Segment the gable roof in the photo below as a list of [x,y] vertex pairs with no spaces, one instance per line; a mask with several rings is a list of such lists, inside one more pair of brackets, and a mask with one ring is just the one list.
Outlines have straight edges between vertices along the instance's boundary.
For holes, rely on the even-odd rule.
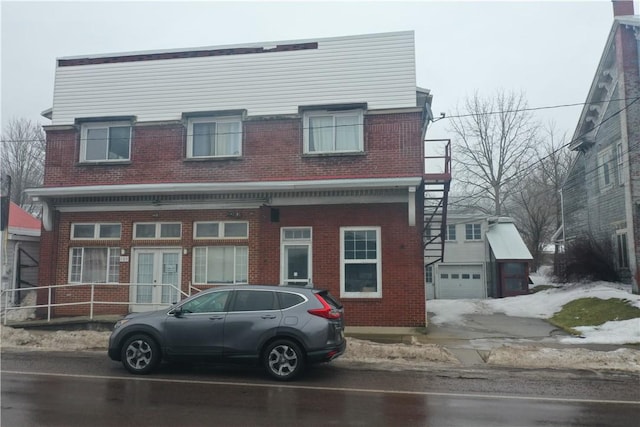
[[15,234],[35,236],[39,236],[41,228],[41,221],[34,217],[19,206],[11,201],[9,209],[9,216],[8,229],[11,234]]
[[[636,32],[640,32],[640,16],[636,15],[620,16],[615,18],[610,31],[584,105],[569,147],[572,150],[576,150],[586,142],[590,141],[594,136],[590,130],[597,130],[598,125],[601,121],[618,79],[617,73],[612,72],[616,70],[615,45],[615,35],[620,27],[633,28]],[[593,125],[589,125],[591,121]]]

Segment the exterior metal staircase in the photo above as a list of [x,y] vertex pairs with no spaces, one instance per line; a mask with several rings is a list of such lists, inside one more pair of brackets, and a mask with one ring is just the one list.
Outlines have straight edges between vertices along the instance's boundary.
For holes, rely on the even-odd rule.
[[424,219],[423,226],[423,243],[425,267],[444,260],[444,247],[446,235],[446,227],[448,196],[451,180],[451,143],[449,139],[439,139],[435,140],[425,140],[425,153],[435,153],[425,156],[425,172],[423,180]]

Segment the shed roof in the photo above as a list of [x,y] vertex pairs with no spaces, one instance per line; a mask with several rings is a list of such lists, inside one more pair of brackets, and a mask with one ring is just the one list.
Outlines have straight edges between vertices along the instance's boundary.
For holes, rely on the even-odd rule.
[[8,225],[10,233],[14,234],[29,235],[40,235],[41,221],[34,217],[19,206],[11,201],[9,211],[9,220]]
[[518,231],[513,223],[500,222],[491,225],[486,234],[490,246],[496,260],[531,260],[533,258],[521,237]]

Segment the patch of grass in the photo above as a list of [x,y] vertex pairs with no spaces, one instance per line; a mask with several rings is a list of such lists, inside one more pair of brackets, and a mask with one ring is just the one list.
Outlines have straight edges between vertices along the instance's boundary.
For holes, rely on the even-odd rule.
[[572,334],[579,335],[579,332],[572,328],[579,326],[595,326],[600,325],[609,321],[621,321],[640,317],[640,308],[632,307],[627,299],[612,298],[605,300],[591,297],[578,299],[564,305],[562,309],[553,315],[549,320],[552,324]]

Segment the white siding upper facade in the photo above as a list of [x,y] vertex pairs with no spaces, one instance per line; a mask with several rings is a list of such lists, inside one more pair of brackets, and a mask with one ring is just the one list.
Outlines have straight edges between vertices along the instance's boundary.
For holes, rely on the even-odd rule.
[[[288,43],[317,43],[317,48],[299,50],[168,59],[153,59],[140,61],[57,66],[56,72],[52,118],[52,125],[74,124],[75,118],[121,116],[136,116],[138,121],[180,120],[185,112],[245,109],[251,116],[289,114],[298,114],[298,106],[358,103],[367,103],[369,109],[416,107],[415,51],[413,31],[295,41],[179,50],[180,52],[257,47],[269,48]],[[166,52],[129,53],[92,56],[86,58],[117,58],[140,54],[144,55],[161,54]],[[78,58],[59,58],[65,60]]]

